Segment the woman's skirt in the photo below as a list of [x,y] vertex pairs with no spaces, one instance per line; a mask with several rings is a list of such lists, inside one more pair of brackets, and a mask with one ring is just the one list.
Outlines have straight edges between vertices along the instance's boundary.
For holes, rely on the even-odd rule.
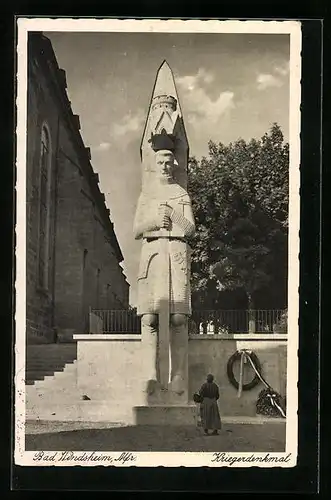
[[205,429],[221,429],[221,421],[218,406],[216,399],[212,398],[206,398],[206,396],[200,406],[201,426]]

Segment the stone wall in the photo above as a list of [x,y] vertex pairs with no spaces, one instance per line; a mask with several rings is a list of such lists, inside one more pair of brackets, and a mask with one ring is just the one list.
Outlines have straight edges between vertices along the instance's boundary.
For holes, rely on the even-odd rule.
[[[86,420],[92,417],[103,420],[103,416],[96,413],[101,406],[110,418],[115,418],[111,407],[116,408],[116,415],[126,415],[125,419],[133,418],[130,412],[132,406],[144,404],[144,396],[142,392],[146,364],[140,335],[78,335],[77,384],[79,395],[85,394],[91,399],[81,406],[83,412],[80,418],[84,419],[84,406],[86,410]],[[284,335],[263,334],[245,335],[190,335],[188,352],[189,366],[189,398],[192,402],[192,395],[200,388],[208,373],[213,373],[220,388],[220,411],[222,416],[252,416],[256,415],[255,404],[259,393],[264,387],[261,383],[250,391],[243,391],[239,399],[238,392],[228,381],[226,370],[227,361],[237,349],[252,349],[257,355],[261,363],[263,376],[272,387],[283,395],[286,395],[286,375],[287,341]]]
[[134,422],[133,406],[144,404],[143,384],[147,374],[145,370],[146,366],[142,350],[141,335],[123,335],[88,334],[86,335],[77,335],[78,340],[77,345],[77,393],[80,398],[86,396],[90,399],[80,403],[78,419],[83,420],[107,420],[111,422],[125,422],[129,424]]
[[[191,335],[189,342],[189,394],[196,392],[205,380],[207,374],[211,372],[220,388],[220,399],[219,404],[222,415],[236,415],[255,416],[255,404],[259,393],[265,386],[261,383],[249,391],[243,391],[238,399],[238,392],[230,383],[227,376],[227,361],[238,349],[250,349],[255,352],[261,364],[262,375],[273,388],[284,396],[286,395],[286,373],[287,345],[286,336],[270,334],[266,335],[260,334],[240,334],[236,335]],[[251,369],[245,369],[248,378],[243,382],[249,382],[254,375]],[[234,369],[236,379],[239,380],[239,362]]]
[[[98,184],[98,177],[91,166],[89,149],[84,146],[79,130],[79,118],[73,114],[66,92],[65,74],[58,66],[49,40],[39,34],[29,35],[27,113],[27,246],[26,250],[27,268],[27,338],[30,343],[56,341],[56,332],[66,328],[81,332],[88,331],[88,308],[128,308],[129,298],[129,287],[120,263],[123,259],[105,201]],[[38,284],[38,269],[41,131],[43,126],[47,127],[51,144],[50,195],[48,209],[50,223],[49,236],[49,280],[47,289],[41,289]]]
[[27,275],[27,331],[30,341],[37,342],[45,342],[54,340],[53,315],[54,283],[54,277],[51,272],[48,290],[41,289],[38,284],[38,255],[39,221],[40,175],[40,155],[42,126],[46,124],[50,136],[51,144],[51,160],[52,164],[51,175],[51,203],[49,208],[51,224],[50,245],[50,267],[54,266],[55,207],[56,209],[54,184],[55,176],[56,150],[55,144],[57,136],[59,117],[59,113],[46,82],[46,77],[38,61],[38,56],[29,48],[27,111],[27,189],[26,193],[27,221],[26,228],[27,244],[26,253]]
[[[132,334],[80,334],[75,336],[77,343],[77,360],[73,365],[68,364],[63,372],[55,373],[53,377],[48,377],[32,386],[27,386],[27,415],[29,419],[59,420],[102,421],[110,423],[119,423],[134,424],[136,421],[133,407],[146,404],[143,388],[147,376],[146,367],[146,357],[140,335]],[[275,389],[280,391],[283,396],[286,392],[286,336],[268,334],[268,336],[256,334],[250,337],[243,335],[234,337],[226,336],[191,336],[189,342],[189,392],[190,398],[204,381],[207,373],[212,371],[220,388],[220,412],[223,417],[253,417],[255,413],[255,404],[258,393],[263,388],[262,384],[238,397],[237,392],[229,383],[226,373],[226,365],[228,358],[239,348],[251,348],[257,354],[262,365],[263,376]]]

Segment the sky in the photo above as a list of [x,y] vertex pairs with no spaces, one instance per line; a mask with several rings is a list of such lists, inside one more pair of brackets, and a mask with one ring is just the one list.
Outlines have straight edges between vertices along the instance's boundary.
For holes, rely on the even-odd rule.
[[289,35],[260,34],[152,33],[102,33],[44,32],[51,41],[59,66],[66,71],[68,96],[74,113],[79,115],[83,141],[91,150],[93,169],[99,174],[101,191],[105,194],[106,202],[124,258],[122,266],[130,284],[130,304],[136,305],[136,283],[141,243],[134,240],[132,230],[134,214],[141,186],[140,144],[157,70],[165,58],[173,71],[190,147],[190,154],[199,158],[208,154],[208,141],[227,143],[242,138],[246,140],[261,137],[275,121],[280,125],[287,141],[289,129]]

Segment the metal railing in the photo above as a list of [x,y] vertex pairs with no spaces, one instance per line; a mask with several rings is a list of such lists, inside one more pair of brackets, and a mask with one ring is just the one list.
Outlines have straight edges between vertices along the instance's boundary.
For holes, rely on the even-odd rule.
[[190,333],[203,334],[216,334],[239,333],[273,333],[277,332],[282,333],[287,333],[287,319],[285,310],[194,310],[190,322]]
[[141,321],[135,311],[129,310],[98,310],[92,309],[90,312],[89,325],[90,323],[90,333],[135,333],[139,334],[141,331]]
[[[286,310],[194,310],[189,320],[189,334],[220,334],[243,333],[287,333],[287,321]],[[91,309],[89,319],[90,333],[141,333],[141,321],[135,310],[101,310]]]

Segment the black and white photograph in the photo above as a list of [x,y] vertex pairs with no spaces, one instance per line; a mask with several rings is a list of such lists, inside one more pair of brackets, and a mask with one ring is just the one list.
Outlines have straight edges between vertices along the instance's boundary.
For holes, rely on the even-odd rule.
[[297,415],[299,284],[300,131],[301,25],[299,21],[264,21],[88,19],[21,17],[17,19],[17,153],[15,363],[15,464],[30,466],[96,465],[150,467],[295,467],[297,460]]

